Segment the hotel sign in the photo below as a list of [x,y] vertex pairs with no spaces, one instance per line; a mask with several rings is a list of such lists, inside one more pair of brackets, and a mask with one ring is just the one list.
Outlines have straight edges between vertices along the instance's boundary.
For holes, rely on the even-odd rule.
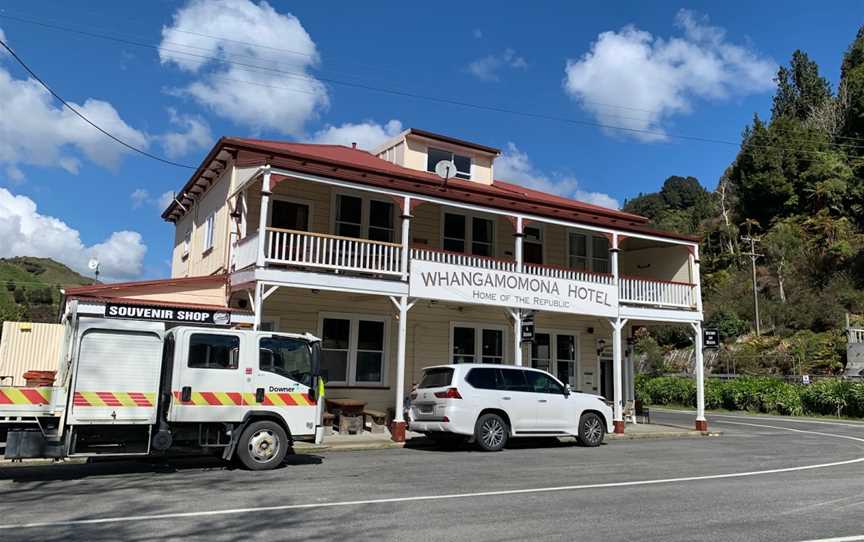
[[411,264],[409,288],[409,295],[413,297],[468,303],[531,309],[537,310],[614,317],[618,316],[618,298],[616,288],[610,284],[604,284],[496,270],[473,268],[441,263],[413,260]]

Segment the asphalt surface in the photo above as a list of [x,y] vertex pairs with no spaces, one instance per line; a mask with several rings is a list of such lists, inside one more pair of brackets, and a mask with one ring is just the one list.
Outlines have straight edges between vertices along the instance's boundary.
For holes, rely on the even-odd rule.
[[[790,541],[864,535],[864,423],[805,421],[771,417],[709,415],[709,428],[723,432],[722,436],[705,438],[617,440],[594,449],[532,441],[492,454],[465,449],[411,448],[292,456],[284,468],[264,473],[227,468],[221,462],[204,459],[99,462],[94,464],[0,467],[0,540],[266,540],[635,540],[765,540]],[[691,425],[693,414],[651,413],[654,422]]]

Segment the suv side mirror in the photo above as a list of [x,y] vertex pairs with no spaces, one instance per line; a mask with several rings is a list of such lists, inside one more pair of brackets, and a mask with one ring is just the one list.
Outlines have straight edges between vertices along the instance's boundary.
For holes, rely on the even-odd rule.
[[564,389],[564,396],[568,398],[572,391],[570,386],[571,385],[567,384]]

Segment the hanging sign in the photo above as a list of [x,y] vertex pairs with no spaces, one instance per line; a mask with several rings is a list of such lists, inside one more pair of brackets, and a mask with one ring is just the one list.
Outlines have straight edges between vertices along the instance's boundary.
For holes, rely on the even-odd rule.
[[593,282],[540,276],[531,274],[476,268],[433,262],[413,260],[410,272],[409,292],[411,297],[546,311],[614,317],[618,315],[618,298],[616,288],[610,283]]
[[716,349],[720,347],[720,334],[718,329],[714,328],[704,328],[703,331],[703,349]]
[[523,315],[521,326],[521,342],[533,342],[535,337],[535,324],[533,311],[529,314]]

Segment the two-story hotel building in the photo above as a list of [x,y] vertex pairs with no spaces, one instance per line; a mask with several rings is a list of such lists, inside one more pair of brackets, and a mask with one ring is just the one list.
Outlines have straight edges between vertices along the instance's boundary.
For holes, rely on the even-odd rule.
[[[499,149],[411,128],[369,152],[352,147],[229,138],[219,140],[162,216],[176,227],[171,279],[163,282],[170,301],[180,292],[193,301],[195,288],[206,287],[207,303],[253,313],[257,328],[312,333],[323,339],[322,366],[329,397],[360,398],[376,409],[392,408],[394,439],[404,435],[403,404],[405,394],[426,366],[449,363],[506,363],[544,368],[576,390],[600,394],[614,401],[616,431],[623,431],[623,407],[633,396],[633,365],[629,337],[637,326],[676,323],[692,327],[696,347],[697,429],[705,430],[701,344],[701,306],[698,239],[652,229],[645,218],[530,189],[495,177]],[[436,164],[444,159],[456,166],[447,180],[434,173]],[[534,319],[533,342],[522,342],[522,323]],[[133,286],[114,288],[115,296],[133,298]],[[152,303],[160,284],[151,282],[143,287]]]

